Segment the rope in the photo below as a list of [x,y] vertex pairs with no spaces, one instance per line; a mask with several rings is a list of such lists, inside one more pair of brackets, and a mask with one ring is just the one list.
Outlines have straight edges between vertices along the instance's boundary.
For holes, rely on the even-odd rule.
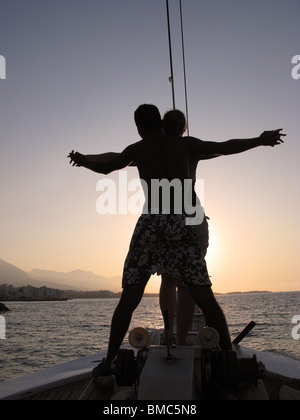
[[88,383],[81,394],[79,398],[79,400],[83,400],[88,398],[89,394],[87,394],[87,392],[92,384],[93,384],[94,380],[93,377]]
[[174,81],[173,68],[172,49],[171,39],[170,22],[169,5],[169,1],[167,0],[166,1],[167,16],[168,28],[169,47],[170,59],[170,64],[171,76],[169,79],[172,85],[172,93],[173,105],[173,109],[175,109],[175,98]]
[[[189,123],[188,100],[187,87],[186,66],[185,51],[184,38],[183,17],[182,0],[179,0],[180,13],[181,31],[181,44],[182,50],[183,68],[184,82],[185,102],[187,126],[187,133],[189,137]],[[174,76],[173,69],[172,45],[171,39],[170,18],[169,6],[169,2],[170,1],[166,0],[167,21],[168,27],[169,50],[170,60],[170,64],[171,76],[169,79],[172,85],[172,89],[173,109],[176,109],[175,100]]]
[[185,97],[186,112],[187,128],[187,133],[189,137],[189,124],[188,105],[187,85],[186,78],[186,67],[185,52],[184,39],[183,20],[182,4],[182,0],[179,0],[180,6],[180,11],[181,31],[182,48],[183,64],[184,81]]

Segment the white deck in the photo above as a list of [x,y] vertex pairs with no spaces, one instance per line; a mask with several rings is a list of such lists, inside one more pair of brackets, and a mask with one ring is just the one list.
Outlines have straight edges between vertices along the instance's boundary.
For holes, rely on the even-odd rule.
[[100,361],[105,356],[106,352],[102,352],[84,357],[58,365],[18,378],[0,383],[0,399],[16,399],[24,397],[29,394],[43,391],[51,387],[59,386],[67,384],[76,380],[86,379],[86,378],[91,377],[91,370],[97,365],[96,361]]
[[300,361],[281,356],[266,352],[256,351],[256,350],[244,347],[245,346],[233,345],[238,357],[251,357],[254,353],[256,356],[258,361],[261,361],[265,366],[266,370],[272,373],[286,377],[291,379],[295,379],[300,380]]
[[[9,399],[19,399],[31,394],[44,391],[49,388],[63,385],[91,377],[91,371],[101,359],[105,356],[106,352],[101,352],[51,367],[29,375],[0,383],[0,400]],[[269,372],[289,378],[300,380],[300,361],[295,360],[280,356],[258,351],[241,346],[235,346],[238,357],[252,357],[255,353],[258,361],[262,361]],[[129,346],[123,346],[129,348]]]

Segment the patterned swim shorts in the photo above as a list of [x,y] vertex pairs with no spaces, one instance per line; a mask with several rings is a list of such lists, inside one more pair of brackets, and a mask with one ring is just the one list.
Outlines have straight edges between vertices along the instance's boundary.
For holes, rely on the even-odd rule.
[[160,268],[164,267],[174,281],[179,285],[185,286],[189,283],[199,285],[211,285],[204,256],[206,254],[200,249],[199,240],[195,232],[195,225],[187,226],[185,222],[185,215],[161,214],[143,214],[139,219],[136,225],[132,238],[128,254],[124,266],[122,285],[123,288],[149,279],[150,275],[157,273]]

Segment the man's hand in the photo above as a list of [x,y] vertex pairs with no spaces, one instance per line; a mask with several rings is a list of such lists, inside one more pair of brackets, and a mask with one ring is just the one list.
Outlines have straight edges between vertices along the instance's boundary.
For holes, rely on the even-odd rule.
[[73,149],[72,151],[68,156],[69,159],[70,157],[70,161],[69,163],[73,165],[71,166],[76,166],[78,167],[83,166],[85,158],[85,156],[77,152],[76,151],[75,153]]
[[281,139],[282,136],[286,136],[286,134],[281,133],[282,129],[278,129],[276,130],[263,132],[260,136],[261,142],[262,140],[262,145],[266,146],[270,146],[274,147],[275,145],[279,145],[285,142]]

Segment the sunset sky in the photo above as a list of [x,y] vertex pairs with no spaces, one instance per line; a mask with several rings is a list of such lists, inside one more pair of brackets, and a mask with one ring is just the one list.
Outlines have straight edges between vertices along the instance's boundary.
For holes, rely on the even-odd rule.
[[[36,268],[67,272],[76,269],[87,270],[106,277],[120,276],[138,214],[100,215],[96,210],[96,203],[101,193],[96,190],[97,183],[105,177],[82,168],[74,168],[68,164],[67,154],[73,149],[88,154],[123,150],[128,144],[140,140],[132,118],[135,110],[141,103],[153,103],[164,113],[172,107],[166,9],[165,0],[0,0],[0,54],[6,61],[6,79],[0,80],[0,189],[1,195],[0,218],[0,258],[26,271]],[[285,291],[300,290],[299,266],[300,246],[300,198],[299,194],[300,148],[300,80],[292,78],[292,58],[300,53],[300,0],[182,0],[183,9],[190,131],[191,135],[206,140],[220,141],[236,138],[258,137],[264,130],[283,128],[287,135],[284,145],[273,148],[261,147],[243,154],[219,158],[199,164],[196,177],[204,180],[204,205],[210,220],[210,245],[207,261],[214,290],[218,292],[257,290]],[[178,0],[170,0],[171,22],[177,108],[185,110],[184,99]],[[146,291],[158,291],[160,277],[153,276]],[[128,181],[137,178],[137,169],[128,168]],[[107,176],[118,184],[119,173]],[[120,284],[112,284],[112,289],[122,289]]]

